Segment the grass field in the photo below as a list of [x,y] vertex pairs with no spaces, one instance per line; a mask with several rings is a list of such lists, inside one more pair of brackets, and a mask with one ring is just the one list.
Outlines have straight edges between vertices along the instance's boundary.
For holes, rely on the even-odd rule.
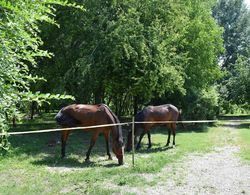
[[[205,153],[214,149],[212,148],[228,145],[236,145],[241,147],[239,155],[243,161],[250,162],[250,134],[249,123],[233,127],[232,124],[226,124],[222,123],[211,127],[189,127],[185,129],[178,128],[176,139],[176,148],[166,148],[167,135],[165,130],[161,128],[154,129],[152,132],[152,141],[153,145],[151,149],[147,151],[147,140],[145,135],[141,150],[136,153],[135,158],[135,168],[132,167],[132,158],[131,153],[125,153],[125,165],[121,166],[117,166],[117,160],[114,156],[112,161],[107,160],[104,137],[100,136],[95,146],[92,151],[90,163],[84,163],[85,153],[89,145],[91,132],[76,131],[70,135],[67,145],[65,160],[60,158],[60,142],[52,147],[47,145],[53,140],[60,140],[60,133],[51,133],[35,134],[11,136],[9,139],[12,145],[11,151],[8,155],[0,157],[0,194],[101,194],[119,193],[119,187],[128,188],[138,186],[155,186],[161,178],[155,177],[151,180],[143,176],[146,174],[156,174],[169,165],[183,160],[186,155],[192,153]],[[30,121],[18,125],[13,131],[19,131],[52,128],[56,127],[53,119],[53,115],[48,114]]]

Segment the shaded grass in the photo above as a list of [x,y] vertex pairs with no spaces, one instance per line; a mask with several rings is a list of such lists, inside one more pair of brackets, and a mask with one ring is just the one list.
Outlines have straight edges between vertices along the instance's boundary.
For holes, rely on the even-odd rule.
[[[218,147],[231,144],[238,144],[244,148],[242,157],[249,160],[249,134],[249,129],[244,127],[240,128],[240,137],[236,131],[232,132],[228,126],[214,126],[212,127],[191,127],[187,129],[178,129],[176,137],[177,148],[165,147],[167,139],[167,131],[163,128],[157,128],[152,131],[152,148],[147,150],[147,136],[142,141],[142,148],[135,154],[135,167],[132,167],[131,159],[132,157],[131,153],[125,153],[125,166],[117,166],[117,160],[114,156],[112,161],[107,161],[104,138],[103,135],[99,137],[95,146],[92,151],[90,163],[84,163],[85,153],[89,145],[91,132],[86,132],[76,131],[70,135],[67,146],[66,155],[66,159],[60,159],[60,144],[55,145],[55,147],[48,147],[48,141],[60,141],[60,133],[47,133],[32,135],[27,135],[11,136],[12,149],[10,153],[4,157],[0,157],[0,191],[6,194],[56,194],[60,193],[71,194],[104,194],[119,193],[119,187],[125,187],[150,185],[156,185],[158,181],[156,177],[153,181],[149,181],[139,175],[142,174],[153,174],[158,173],[169,164],[184,159],[185,155],[192,153],[203,153],[211,151],[214,147]],[[13,131],[29,130],[51,128],[57,127],[53,120],[54,115],[46,115],[33,121],[26,121],[27,123],[19,125]],[[237,135],[240,139],[236,139]]]

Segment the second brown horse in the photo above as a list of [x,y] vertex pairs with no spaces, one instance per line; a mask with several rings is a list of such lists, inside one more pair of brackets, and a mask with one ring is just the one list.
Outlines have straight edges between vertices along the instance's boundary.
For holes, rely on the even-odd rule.
[[[119,123],[117,116],[113,113],[107,105],[104,104],[94,105],[74,104],[65,107],[61,109],[58,113],[55,118],[58,124],[64,127],[88,126],[108,124],[112,124]],[[108,158],[112,160],[109,148],[109,136],[111,131],[112,141],[112,148],[114,153],[118,159],[119,166],[123,164],[123,158],[124,154],[123,147],[123,142],[122,131],[120,126],[113,126],[109,127],[101,127],[90,130],[93,132],[89,148],[86,155],[86,161],[89,161],[89,157],[91,152],[91,150],[94,145],[99,134],[103,132],[106,142],[106,146]],[[64,157],[65,153],[66,142],[69,136],[70,130],[63,130],[61,137],[61,156]]]
[[[148,137],[148,148],[151,148],[152,144],[151,143],[151,137],[150,130],[154,127],[159,125],[163,125],[167,127],[168,129],[168,135],[167,144],[165,144],[169,147],[171,131],[173,135],[173,146],[175,146],[176,122],[180,116],[180,113],[178,109],[174,106],[170,104],[164,104],[166,105],[153,106],[149,106],[144,108],[143,110],[136,114],[135,118],[135,122],[151,122],[153,123],[147,123],[135,124],[135,135],[136,135],[139,128],[140,128],[144,129],[140,136],[136,149],[140,148],[141,141],[144,135],[147,133]],[[130,151],[132,147],[132,132],[130,131],[128,135],[128,139],[126,149],[128,151]],[[173,123],[160,123],[162,124],[156,123],[160,121],[173,121]]]

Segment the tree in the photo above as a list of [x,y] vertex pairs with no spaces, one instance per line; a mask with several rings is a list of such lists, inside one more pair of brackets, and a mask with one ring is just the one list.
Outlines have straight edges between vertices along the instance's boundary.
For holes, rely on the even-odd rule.
[[235,64],[235,68],[232,74],[227,83],[229,91],[228,95],[231,100],[239,104],[244,104],[249,106],[250,100],[250,93],[249,95],[250,87],[250,58],[247,58],[243,56],[239,56]]
[[250,34],[249,26],[250,24],[250,13],[245,4],[244,5],[244,0],[219,0],[217,4],[213,10],[213,15],[216,19],[219,25],[224,28],[223,38],[224,42],[225,52],[221,57],[222,68],[223,66],[228,70],[233,69],[232,64],[235,64],[239,55],[249,56]]
[[224,39],[225,53],[221,57],[221,63],[223,68],[225,72],[225,75],[220,82],[220,90],[222,106],[223,106],[225,110],[228,110],[230,104],[245,104],[249,103],[249,97],[248,93],[249,83],[249,79],[245,79],[247,75],[248,77],[249,67],[248,65],[250,56],[250,11],[246,7],[243,0],[219,0],[213,11],[213,14],[217,21],[219,25],[224,28],[223,39]]
[[[221,54],[223,50],[222,37],[222,30],[216,23],[216,22],[212,16],[211,12],[213,5],[213,1],[200,1],[193,0],[189,1],[185,1],[185,6],[187,10],[188,23],[185,26],[185,37],[182,42],[182,49],[187,55],[188,60],[187,63],[183,64],[185,74],[186,74],[184,87],[187,92],[185,96],[175,96],[175,99],[181,99],[182,107],[187,118],[197,119],[206,118],[211,118],[211,115],[215,116],[217,115],[218,99],[216,91],[215,83],[222,76],[218,62],[218,58]],[[204,113],[201,115],[196,113]],[[207,104],[207,107],[203,106]]]
[[[137,108],[158,99],[173,99],[179,103],[182,102],[186,104],[186,97],[193,97],[193,94],[202,94],[202,90],[211,86],[220,76],[220,70],[216,59],[222,50],[221,30],[211,16],[212,1],[197,1],[193,0],[187,1],[182,0],[176,1],[149,0],[141,2],[133,0],[125,2],[114,1],[88,0],[83,2],[86,9],[84,13],[73,10],[60,9],[57,13],[57,20],[61,27],[59,30],[54,27],[43,26],[46,31],[42,36],[45,43],[45,48],[53,52],[55,56],[51,61],[47,60],[39,64],[39,72],[52,84],[48,87],[54,90],[63,90],[76,95],[77,102],[92,103],[105,102],[114,108],[117,114],[132,114],[133,109],[135,113]],[[45,90],[49,90],[47,86],[43,86]]]
[[[182,53],[176,54],[176,44],[183,34],[181,23],[186,19],[182,17],[180,22],[178,15],[181,15],[182,10],[179,4],[166,1],[146,1],[142,2],[132,1],[125,2],[107,1],[97,1],[89,0],[85,1],[86,13],[80,13],[76,11],[67,12],[63,9],[58,12],[58,20],[62,30],[58,30],[52,29],[52,35],[44,37],[45,41],[49,37],[57,37],[55,43],[48,42],[48,48],[52,48],[53,53],[58,54],[53,63],[59,68],[54,68],[55,74],[59,74],[62,81],[62,86],[71,93],[76,95],[78,102],[93,102],[98,103],[106,101],[115,107],[117,112],[121,114],[125,112],[122,108],[130,110],[133,105],[133,101],[139,100],[143,103],[148,101],[154,96],[158,96],[162,94],[166,91],[179,91],[184,94],[183,84],[184,82],[181,64],[187,57]],[[46,64],[49,70],[51,61]],[[67,55],[60,55],[63,53]]]
[[[30,74],[30,67],[37,65],[38,58],[51,56],[51,54],[46,51],[39,48],[39,46],[43,43],[41,39],[38,35],[40,22],[47,22],[55,25],[53,18],[53,12],[54,10],[50,3],[54,3],[63,5],[66,4],[55,0],[45,0],[42,2],[38,0],[31,1],[27,0],[19,0],[15,1],[9,0],[1,0],[0,4],[0,68],[0,125],[1,133],[5,133],[9,128],[8,123],[10,119],[17,116],[20,110],[24,105],[25,103],[33,101],[40,103],[52,98],[59,98],[59,95],[55,96],[48,94],[45,95],[38,92],[34,94],[30,90],[31,83],[43,79]],[[0,136],[0,149],[4,150],[8,149],[8,144],[6,136]]]

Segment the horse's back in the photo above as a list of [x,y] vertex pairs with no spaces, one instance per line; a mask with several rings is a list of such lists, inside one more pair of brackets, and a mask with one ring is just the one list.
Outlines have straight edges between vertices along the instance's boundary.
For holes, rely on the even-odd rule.
[[162,121],[166,120],[173,121],[177,120],[179,115],[179,111],[178,110],[174,105],[170,104],[164,104],[166,105],[153,106],[149,106],[145,108],[144,108],[143,112],[144,114],[144,118],[145,120]]
[[90,125],[104,124],[107,123],[108,119],[108,115],[103,105],[97,105],[77,104],[72,104],[61,109],[57,115],[56,118],[57,122],[61,125],[66,125],[70,126],[83,125],[85,126]]

